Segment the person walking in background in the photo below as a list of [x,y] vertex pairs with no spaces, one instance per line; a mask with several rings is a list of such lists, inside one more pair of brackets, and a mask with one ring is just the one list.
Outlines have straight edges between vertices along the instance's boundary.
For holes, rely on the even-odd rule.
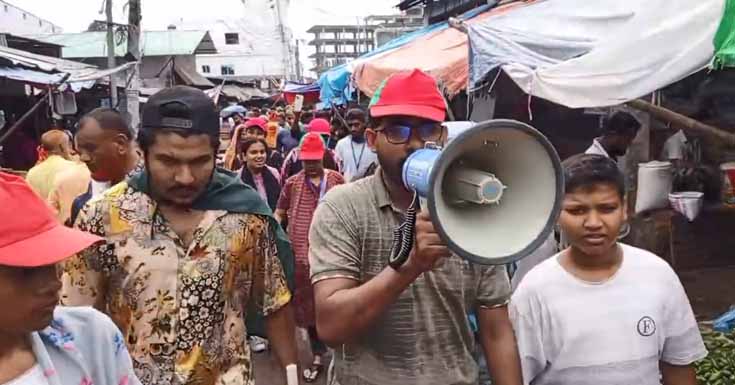
[[243,141],[241,145],[241,163],[244,165],[239,172],[240,177],[244,183],[254,188],[259,194],[268,204],[271,209],[275,211],[281,191],[281,185],[280,174],[278,170],[266,164],[267,154],[267,144],[264,139],[258,138],[250,138]]
[[[67,228],[58,223],[45,204],[21,178],[0,172],[0,246],[0,301],[4,308],[0,315],[0,383],[8,385],[58,385],[75,384],[116,385],[140,385],[120,331],[107,316],[91,308],[71,308],[57,306],[61,284],[57,271],[57,264],[102,239],[87,233]],[[20,207],[24,215],[17,215]]]
[[314,293],[309,277],[310,266],[308,259],[309,242],[308,236],[314,212],[326,193],[334,187],[344,183],[342,176],[336,171],[325,169],[323,160],[326,149],[323,138],[315,132],[306,135],[302,141],[299,153],[299,160],[303,165],[303,170],[287,180],[281,193],[276,212],[276,218],[281,222],[288,220],[287,232],[293,246],[296,261],[294,301],[297,325],[307,330],[310,338],[312,352],[314,356],[312,365],[302,373],[306,382],[314,382],[322,372],[324,367],[322,357],[328,348],[320,341],[316,328],[316,324],[314,304]]
[[365,139],[365,132],[367,121],[367,115],[363,110],[355,108],[348,111],[346,119],[351,135],[345,137],[337,143],[335,151],[340,168],[344,175],[345,179],[348,183],[364,177],[372,165],[377,162],[377,154],[368,148]]
[[81,195],[88,191],[89,186],[91,179],[91,174],[85,163],[81,162],[76,162],[75,166],[59,173],[55,179],[47,201],[55,214],[59,222],[71,227],[72,225],[71,219],[73,202]]
[[[224,167],[229,170],[234,171],[242,168],[244,164],[241,162],[242,148],[243,141],[250,139],[266,139],[267,122],[260,118],[251,118],[237,128],[234,133],[225,154]],[[279,170],[283,163],[283,157],[281,153],[271,148],[267,148],[266,164]]]
[[286,130],[282,130],[278,133],[276,146],[276,150],[285,155],[298,146],[301,139],[304,134],[302,127],[294,112],[290,111],[286,113]]
[[603,136],[594,139],[592,144],[585,152],[585,154],[592,154],[601,155],[617,161],[617,158],[625,155],[636,136],[641,126],[640,122],[632,115],[626,112],[616,112],[605,122]]
[[330,138],[328,144],[328,149],[334,150],[338,142],[349,135],[349,132],[343,121],[340,117],[336,116],[332,117],[330,122],[331,132]]
[[511,300],[510,313],[518,343],[525,382],[536,385],[557,384],[591,384],[696,385],[697,381],[693,364],[707,355],[690,303],[681,282],[667,262],[652,253],[617,242],[621,226],[627,219],[624,178],[614,161],[602,155],[588,153],[564,165],[565,192],[559,224],[569,239],[570,247],[533,268],[520,283]]
[[85,163],[91,174],[91,179],[86,192],[79,196],[73,201],[71,210],[70,221],[73,224],[82,208],[91,198],[98,196],[114,185],[139,172],[144,168],[144,163],[135,144],[133,132],[125,118],[116,110],[108,108],[97,108],[81,118],[79,130],[76,136],[77,148],[81,161]]
[[47,200],[55,179],[58,174],[64,171],[75,167],[76,163],[72,161],[72,147],[71,142],[68,136],[64,131],[58,130],[50,130],[43,134],[41,138],[41,143],[38,149],[39,156],[37,164],[29,170],[26,176],[26,181],[43,200]]
[[234,174],[215,169],[215,161],[220,139],[219,117],[213,102],[204,92],[190,87],[178,86],[162,90],[150,97],[143,110],[139,140],[146,164],[145,170],[108,190],[85,206],[75,224],[77,228],[103,237],[105,241],[86,250],[65,264],[62,303],[73,306],[94,306],[107,311],[124,333],[138,375],[145,385],[171,384],[194,385],[253,385],[253,372],[250,350],[246,347],[248,303],[264,317],[268,334],[281,365],[286,369],[296,364],[296,344],[287,278],[293,267],[293,259],[287,239],[265,203],[255,191],[241,183]]
[[[286,180],[302,170],[303,164],[299,159],[299,154],[300,148],[296,147],[287,154],[284,160],[281,170],[281,180]],[[307,127],[308,133],[314,133],[319,135],[326,145],[331,134],[331,130],[328,121],[324,119],[314,119]],[[325,149],[323,163],[325,168],[336,171],[340,171],[338,163],[336,159],[336,155],[333,150]]]

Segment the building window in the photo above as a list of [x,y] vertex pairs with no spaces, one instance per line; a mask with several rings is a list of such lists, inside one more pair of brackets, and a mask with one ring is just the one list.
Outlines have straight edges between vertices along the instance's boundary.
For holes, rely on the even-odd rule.
[[43,21],[41,20],[39,20],[39,26],[42,27],[43,25]]
[[9,8],[8,5],[4,5],[4,10],[5,12],[9,12]]
[[209,65],[203,65],[202,68],[202,72],[205,73],[210,73],[211,71],[211,69]]
[[235,72],[234,65],[222,65],[221,68],[221,74],[224,75],[235,75]]
[[239,45],[239,34],[237,33],[225,33],[225,43],[228,45]]
[[28,14],[24,13],[23,12],[22,17],[25,21],[27,19],[27,15]]

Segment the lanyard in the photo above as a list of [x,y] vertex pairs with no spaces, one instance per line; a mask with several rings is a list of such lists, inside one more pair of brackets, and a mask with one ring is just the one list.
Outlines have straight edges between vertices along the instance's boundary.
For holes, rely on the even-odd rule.
[[361,161],[362,160],[366,145],[364,142],[360,152],[359,157],[360,158],[356,157],[356,153],[354,143],[350,138],[350,143],[352,151],[352,155],[353,161],[355,165],[355,173],[357,173],[359,169]]
[[[326,179],[327,181],[326,175],[323,175],[321,179],[321,180],[318,193],[319,195],[319,200],[320,202],[323,198],[326,192]],[[316,194],[317,190],[316,186],[312,183],[310,178],[306,176],[305,177],[305,181],[310,190]]]

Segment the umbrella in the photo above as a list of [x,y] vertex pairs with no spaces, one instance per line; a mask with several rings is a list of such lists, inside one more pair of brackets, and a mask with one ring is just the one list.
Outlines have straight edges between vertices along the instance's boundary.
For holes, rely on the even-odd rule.
[[226,118],[231,116],[235,114],[243,114],[247,113],[247,109],[245,107],[238,105],[233,105],[225,108],[221,110],[220,115],[222,118]]

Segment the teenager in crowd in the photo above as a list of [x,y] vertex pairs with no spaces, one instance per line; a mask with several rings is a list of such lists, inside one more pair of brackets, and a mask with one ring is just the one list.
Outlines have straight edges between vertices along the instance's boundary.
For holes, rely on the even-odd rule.
[[674,271],[664,260],[649,252],[617,242],[617,238],[621,227],[627,219],[623,176],[614,161],[603,155],[590,154],[577,157],[565,165],[565,195],[559,223],[571,246],[533,268],[520,283],[511,301],[511,316],[518,342],[525,383],[537,385],[556,384],[593,384],[697,385],[693,363],[707,355],[691,306],[682,285]]

